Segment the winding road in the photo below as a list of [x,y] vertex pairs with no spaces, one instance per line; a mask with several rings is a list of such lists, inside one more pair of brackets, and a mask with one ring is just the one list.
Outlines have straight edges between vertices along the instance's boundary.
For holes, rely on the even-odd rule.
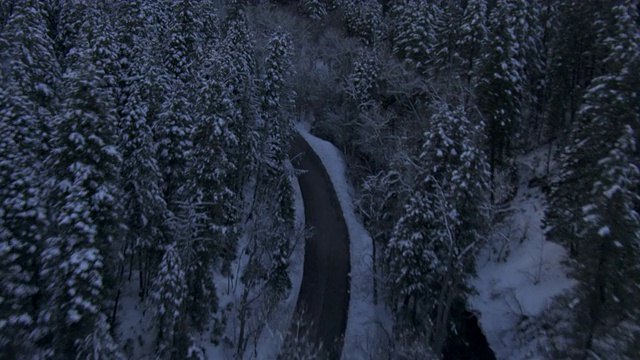
[[348,231],[336,193],[329,176],[320,159],[304,139],[298,134],[292,145],[290,156],[296,169],[306,171],[298,176],[304,204],[306,225],[312,229],[312,235],[305,243],[304,271],[296,308],[296,312],[307,326],[304,332],[317,344],[322,344],[325,359],[339,359],[341,355],[349,305],[349,283],[350,261]]

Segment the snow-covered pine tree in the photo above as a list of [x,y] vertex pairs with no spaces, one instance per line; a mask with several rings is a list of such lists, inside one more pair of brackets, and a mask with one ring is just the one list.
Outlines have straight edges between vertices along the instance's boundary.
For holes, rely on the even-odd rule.
[[[149,103],[153,101],[151,89],[162,85],[149,86],[152,63],[151,52],[151,43],[145,20],[149,18],[152,9],[141,1],[132,1],[119,4],[117,11],[121,15],[117,33],[120,70],[117,76],[116,120],[120,131],[119,135],[118,146],[123,158],[121,173],[123,196],[124,217],[128,229],[126,240],[122,246],[118,273],[119,283],[123,278],[124,267],[127,263],[131,269],[134,261],[139,272],[139,294],[143,300],[149,290],[152,276],[160,260],[160,246],[167,237],[165,225],[167,215],[167,206],[162,194],[163,180],[157,159],[157,145],[154,141],[149,116]],[[113,309],[117,309],[119,296],[116,296],[116,302]]]
[[487,25],[487,7],[486,0],[469,0],[464,10],[462,19],[456,44],[460,58],[462,77],[468,86],[475,86],[475,78],[479,60],[482,55],[482,46],[488,32]]
[[48,331],[43,334],[48,356],[67,357],[77,354],[80,349],[84,337],[93,331],[106,337],[93,345],[102,347],[113,341],[103,319],[111,285],[110,275],[114,273],[113,249],[121,244],[120,206],[117,201],[119,195],[117,190],[120,159],[116,146],[116,136],[113,112],[113,88],[107,71],[111,64],[111,30],[92,7],[82,4],[85,18],[79,35],[80,43],[69,51],[68,57],[72,60],[63,77],[65,96],[60,113],[55,119],[51,153],[46,161],[52,178],[47,181],[50,231],[43,257],[42,279],[47,285],[46,291],[47,303],[41,309],[40,320]]
[[15,82],[15,90],[26,96],[34,104],[33,115],[37,121],[40,134],[40,156],[46,153],[48,140],[50,136],[49,123],[58,101],[56,92],[60,79],[60,68],[54,52],[54,42],[49,36],[42,3],[38,0],[28,0],[17,2],[14,6],[3,36],[8,47],[5,54],[8,58],[10,76]]
[[447,79],[446,85],[450,85],[458,78],[458,69],[461,63],[457,49],[457,42],[462,14],[462,9],[459,2],[447,2],[438,7],[432,7],[434,14],[434,21],[435,41],[431,46],[431,52],[432,56],[429,60],[430,74],[437,79]]
[[371,53],[363,51],[359,55],[354,64],[354,69],[348,80],[348,90],[349,94],[356,102],[360,106],[370,105],[371,103],[377,96],[379,84],[380,68],[379,60],[376,58],[375,53]]
[[199,21],[199,16],[195,12],[195,6],[191,0],[183,0],[169,3],[168,20],[167,26],[169,31],[168,46],[164,49],[163,56],[164,70],[166,77],[161,73],[157,75],[162,84],[160,112],[154,126],[155,137],[158,144],[158,160],[164,179],[164,196],[171,211],[178,211],[178,199],[183,199],[188,195],[180,193],[186,190],[185,186],[189,156],[193,146],[190,137],[194,125],[195,109],[191,104],[195,103],[195,91],[194,87],[197,71],[196,64],[199,58],[199,31],[202,27]]
[[2,254],[0,264],[2,283],[0,306],[0,354],[8,354],[15,350],[16,357],[34,350],[27,335],[33,330],[41,297],[39,276],[42,242],[46,228],[44,206],[42,200],[42,156],[46,152],[49,135],[48,127],[54,105],[59,73],[56,60],[53,54],[53,43],[48,34],[42,14],[41,4],[37,1],[25,1],[14,4],[0,38],[4,66],[0,71],[0,129],[2,139],[0,147],[0,210],[3,225]]
[[203,25],[199,23],[199,18],[195,11],[196,10],[192,0],[180,0],[171,3],[168,46],[165,53],[164,62],[167,71],[174,77],[185,84],[189,82],[193,79],[194,73],[193,68],[198,60],[199,32]]
[[558,2],[553,23],[557,35],[553,37],[550,53],[551,57],[550,62],[549,76],[550,84],[549,123],[554,132],[568,135],[575,120],[582,103],[582,98],[590,83],[594,77],[601,75],[601,71],[597,65],[607,56],[598,39],[602,21],[606,21],[607,9],[612,6],[610,1],[588,1],[572,0]]
[[[513,30],[516,37],[519,50],[519,60],[522,64],[523,87],[521,96],[522,102],[522,118],[519,126],[518,133],[521,133],[520,129],[523,128],[531,129],[528,136],[535,135],[535,118],[538,114],[534,112],[538,102],[541,88],[544,84],[543,79],[543,59],[546,54],[543,53],[543,41],[544,31],[542,21],[542,2],[534,1],[519,0],[514,2],[513,17],[515,18]],[[534,141],[538,139],[528,139],[523,137],[522,141]],[[543,111],[547,109],[539,109]]]
[[[148,111],[147,100],[142,97],[149,97],[143,94],[140,82],[136,80],[137,75],[133,72],[134,77],[125,90],[126,96],[121,95],[122,107],[119,111],[122,134],[119,142],[119,146],[123,159],[121,174],[123,197],[122,202],[124,209],[123,218],[126,222],[127,228],[127,238],[122,248],[122,267],[125,260],[132,262],[137,258],[140,282],[139,295],[144,298],[149,289],[151,278],[159,260],[158,247],[166,240],[165,225],[167,215],[167,205],[162,194],[163,182],[162,174],[157,163],[157,146],[153,139],[153,133],[149,125],[147,115]],[[122,277],[122,268],[118,276]]]
[[236,135],[240,145],[232,149],[228,149],[228,153],[234,163],[243,165],[238,169],[239,178],[234,180],[234,185],[239,185],[247,180],[248,175],[255,172],[257,161],[256,156],[259,144],[259,103],[260,99],[256,85],[259,83],[258,68],[253,34],[249,26],[246,13],[243,5],[231,2],[227,6],[227,15],[223,22],[223,38],[218,49],[220,56],[227,57],[226,77],[227,85],[231,90],[230,95],[235,107],[240,113],[240,117],[229,126]]
[[237,234],[234,228],[237,222],[239,199],[238,193],[242,184],[237,183],[239,163],[230,154],[238,151],[238,136],[233,130],[234,124],[240,121],[240,113],[235,106],[231,94],[232,89],[228,84],[232,60],[217,52],[208,55],[207,62],[199,76],[200,84],[197,96],[199,106],[195,125],[192,135],[193,151],[189,167],[190,187],[188,205],[184,204],[181,211],[178,215],[185,224],[189,223],[190,237],[183,245],[186,253],[192,258],[186,267],[188,300],[186,306],[188,314],[195,320],[193,324],[199,327],[206,324],[200,320],[217,308],[217,299],[212,279],[213,271],[220,264],[222,273],[227,273],[230,262],[236,258]]
[[483,209],[487,201],[489,172],[485,154],[482,149],[482,123],[475,124],[470,121],[462,109],[449,109],[447,104],[437,103],[431,118],[430,130],[425,133],[425,140],[420,157],[419,184],[405,208],[405,212],[396,225],[386,251],[386,255],[391,283],[390,294],[392,303],[395,308],[396,323],[400,334],[406,331],[425,337],[431,349],[437,354],[441,352],[451,323],[449,313],[454,302],[463,298],[471,291],[466,284],[469,277],[474,271],[475,257],[488,226],[488,216]]
[[377,1],[363,1],[348,0],[340,2],[344,12],[343,23],[348,34],[361,40],[364,44],[371,45],[380,39],[383,33],[383,22],[382,5]]
[[559,334],[569,337],[565,347],[561,348],[561,356],[578,357],[619,355],[639,340],[640,334],[635,326],[640,314],[638,288],[640,281],[640,217],[638,213],[640,175],[638,169],[637,135],[633,130],[640,127],[640,101],[637,95],[640,79],[637,74],[640,69],[640,33],[637,22],[637,1],[628,1],[613,8],[615,24],[601,31],[603,44],[609,48],[609,54],[603,64],[605,74],[594,79],[585,96],[583,105],[579,113],[580,122],[575,125],[570,144],[561,157],[561,174],[551,193],[546,219],[549,238],[571,247],[571,275],[579,281],[572,295],[575,299],[572,309],[572,334]]
[[392,52],[412,68],[421,74],[428,74],[428,64],[433,56],[433,47],[436,42],[435,33],[436,16],[442,11],[436,3],[430,3],[419,1],[409,0],[400,3],[394,6],[391,11],[392,21],[391,39],[392,47]]
[[289,116],[293,98],[291,90],[287,85],[287,80],[291,72],[290,54],[292,45],[287,34],[277,33],[272,36],[268,46],[268,52],[265,61],[265,75],[263,80],[262,115],[264,129],[263,136],[265,145],[261,170],[258,181],[267,184],[254,195],[258,197],[270,198],[276,201],[273,227],[279,231],[270,235],[274,238],[273,248],[269,249],[273,254],[271,267],[269,271],[268,281],[278,295],[284,294],[291,287],[288,272],[288,256],[293,228],[294,213],[292,199],[293,190],[284,163],[293,131],[293,125]]
[[36,155],[39,151],[37,121],[33,115],[35,106],[13,89],[0,86],[0,277],[0,354],[20,356],[34,351],[28,336],[34,328],[40,296],[40,289],[42,285],[39,280],[40,256],[42,249],[42,241],[46,226],[44,219],[44,208],[41,197],[40,160]]
[[186,354],[186,348],[180,348],[181,342],[186,335],[184,326],[186,295],[186,285],[187,281],[181,256],[175,243],[165,247],[161,262],[158,269],[158,274],[155,276],[150,296],[156,307],[154,314],[158,332],[156,348],[156,355],[160,358],[183,358]]
[[479,109],[487,121],[487,136],[492,174],[494,174],[498,166],[511,157],[520,123],[525,79],[523,54],[516,33],[517,24],[525,19],[518,18],[515,9],[515,3],[504,0],[499,0],[489,17],[489,35],[486,39],[484,46],[484,54],[481,60],[478,83],[475,90]]
[[325,1],[321,0],[301,0],[298,6],[301,13],[311,19],[315,21],[319,21],[323,19],[327,15],[327,11]]
[[153,123],[158,153],[157,157],[159,167],[163,175],[163,195],[170,211],[177,211],[177,203],[183,198],[185,189],[184,185],[187,178],[188,162],[193,146],[191,139],[191,134],[194,123],[194,111],[188,98],[189,94],[189,87],[173,79],[164,90],[164,99],[157,121]]
[[266,136],[264,138],[269,146],[265,155],[270,158],[271,166],[280,167],[276,170],[282,172],[282,162],[285,158],[293,128],[288,112],[291,107],[293,99],[291,91],[287,86],[287,80],[290,75],[291,69],[290,59],[291,43],[287,34],[277,33],[271,36],[268,46],[267,55],[265,61],[265,73],[262,84],[261,115]]

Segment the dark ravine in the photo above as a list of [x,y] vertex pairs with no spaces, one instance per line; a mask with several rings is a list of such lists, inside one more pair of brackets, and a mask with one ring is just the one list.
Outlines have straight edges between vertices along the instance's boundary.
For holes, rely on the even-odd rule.
[[304,204],[306,225],[312,229],[312,235],[305,243],[304,271],[299,295],[296,307],[296,312],[307,326],[304,332],[317,344],[321,344],[327,359],[340,359],[349,306],[349,282],[350,262],[348,229],[336,194],[329,176],[320,159],[305,140],[301,136],[297,136],[292,145],[290,156],[296,169],[305,171],[298,176]]
[[452,317],[457,326],[457,334],[450,333],[442,353],[444,360],[496,360],[495,355],[489,346],[485,336],[480,328],[477,317],[471,312],[467,310],[463,304],[457,303],[452,310]]

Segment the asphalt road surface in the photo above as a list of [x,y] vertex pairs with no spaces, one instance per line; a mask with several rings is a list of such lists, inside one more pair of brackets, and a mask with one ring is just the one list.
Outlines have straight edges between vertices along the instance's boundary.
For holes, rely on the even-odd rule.
[[309,338],[324,348],[324,357],[328,359],[339,359],[341,355],[349,305],[349,281],[350,263],[348,231],[338,199],[329,177],[321,161],[309,145],[301,136],[297,136],[292,145],[290,156],[296,169],[307,171],[298,177],[304,204],[306,225],[312,229],[312,237],[305,242],[304,271],[295,313],[301,316],[306,325],[305,332]]

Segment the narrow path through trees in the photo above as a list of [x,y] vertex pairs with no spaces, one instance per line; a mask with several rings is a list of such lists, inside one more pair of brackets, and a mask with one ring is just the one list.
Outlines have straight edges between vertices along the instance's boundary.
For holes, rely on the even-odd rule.
[[290,153],[295,169],[306,171],[298,176],[304,203],[306,225],[311,228],[312,235],[305,243],[304,273],[295,313],[302,317],[303,323],[308,325],[305,329],[310,339],[317,344],[321,344],[328,359],[339,359],[342,351],[344,333],[346,328],[349,302],[349,283],[350,261],[348,231],[337,195],[328,174],[321,161],[309,145],[301,136],[297,136],[293,142]]

